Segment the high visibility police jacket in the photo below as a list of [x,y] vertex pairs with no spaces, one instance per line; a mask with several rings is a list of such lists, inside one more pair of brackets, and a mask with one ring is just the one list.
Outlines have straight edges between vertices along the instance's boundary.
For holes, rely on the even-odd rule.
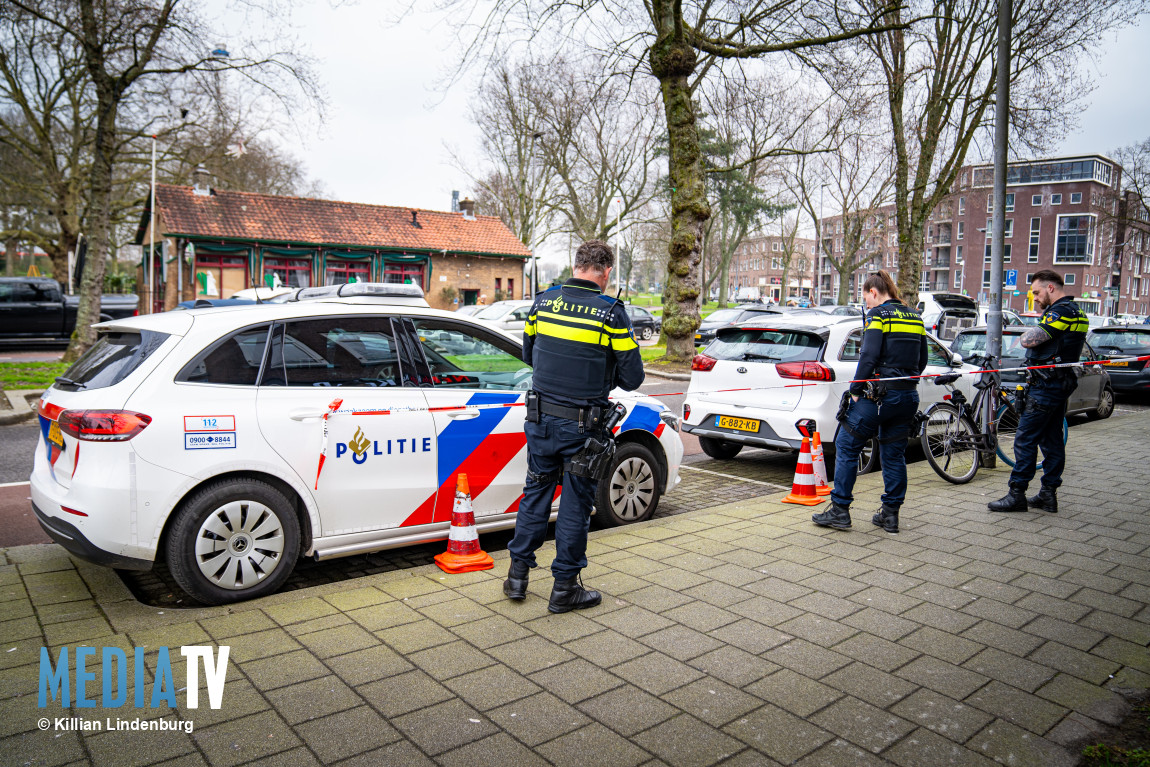
[[[867,312],[864,322],[864,330],[855,380],[920,375],[927,365],[927,345],[924,325],[921,316],[915,311],[898,301],[891,299]],[[917,380],[890,381],[888,387],[894,389],[916,389]],[[855,383],[850,386],[851,394],[862,394],[866,384]]]
[[608,404],[608,394],[616,385],[627,390],[636,390],[645,378],[640,352],[623,302],[602,294],[596,283],[572,277],[564,284],[540,293],[534,301],[524,329],[523,360],[533,368],[533,388],[547,401],[572,407],[601,406]]
[[[1089,326],[1088,319],[1071,297],[1064,296],[1053,303],[1042,316],[1038,326],[1048,335],[1048,340],[1034,347],[1027,349],[1026,359],[1028,365],[1043,365],[1079,361]],[[1069,368],[1050,371],[1053,375],[1038,375],[1039,380],[1067,379],[1073,376],[1073,370]]]

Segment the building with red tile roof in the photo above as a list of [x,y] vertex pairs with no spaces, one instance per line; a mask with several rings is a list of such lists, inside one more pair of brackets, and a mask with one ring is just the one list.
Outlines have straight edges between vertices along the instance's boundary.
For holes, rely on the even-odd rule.
[[[204,297],[225,298],[254,284],[298,287],[366,281],[420,284],[432,305],[440,308],[517,297],[523,286],[523,264],[532,254],[496,216],[474,215],[474,203],[464,199],[459,213],[192,187],[156,185],[156,298],[153,309],[171,308],[181,300]],[[141,295],[147,292],[143,264],[147,263],[151,209],[148,199],[135,240],[145,249],[140,274]]]

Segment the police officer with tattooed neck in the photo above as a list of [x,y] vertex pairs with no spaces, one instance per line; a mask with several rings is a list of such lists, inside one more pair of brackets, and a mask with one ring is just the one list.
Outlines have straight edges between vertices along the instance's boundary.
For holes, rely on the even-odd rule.
[[615,386],[635,391],[645,379],[642,360],[624,304],[603,294],[616,260],[612,249],[603,241],[593,240],[583,243],[576,252],[573,278],[536,296],[524,329],[523,360],[533,367],[533,390],[527,394],[525,429],[528,452],[528,472],[513,539],[508,546],[512,561],[503,592],[513,600],[525,600],[530,568],[536,566],[535,551],[543,544],[557,485],[562,485],[555,531],[556,553],[551,569],[555,580],[548,607],[555,614],[600,604],[600,593],[584,589],[578,574],[587,565],[586,550],[589,520],[603,466],[610,464],[611,428],[621,413],[611,405],[607,395]]
[[[1065,462],[1065,445],[1063,441],[1063,425],[1069,396],[1077,384],[1077,375],[1073,367],[1027,371],[1028,390],[1014,440],[1015,464],[1009,480],[1009,490],[1006,496],[987,505],[991,512],[1021,512],[1033,508],[1052,513],[1058,512],[1056,490],[1060,485]],[[1036,309],[1044,312],[1039,324],[1021,335],[1021,345],[1027,349],[1026,367],[1079,362],[1089,324],[1087,318],[1070,296],[1065,293],[1063,279],[1053,270],[1043,270],[1034,274],[1031,286]],[[1043,475],[1039,494],[1027,498],[1025,493],[1036,472],[1037,451],[1040,447],[1043,454]]]
[[906,450],[910,429],[918,409],[917,377],[926,368],[928,352],[924,324],[919,314],[902,303],[897,286],[886,271],[868,275],[863,285],[864,300],[868,309],[856,373],[841,410],[841,427],[836,438],[835,478],[830,508],[811,517],[817,525],[843,530],[851,528],[849,508],[853,498],[852,492],[857,476],[859,455],[869,440],[878,435],[884,487],[881,509],[872,517],[872,523],[890,533],[897,533],[899,514],[907,490]]

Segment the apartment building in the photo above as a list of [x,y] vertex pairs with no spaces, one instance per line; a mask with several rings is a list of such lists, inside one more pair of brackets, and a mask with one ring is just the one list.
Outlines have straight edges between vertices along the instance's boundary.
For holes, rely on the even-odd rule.
[[[778,235],[759,234],[747,237],[735,252],[730,265],[728,283],[729,295],[734,296],[740,288],[755,287],[766,298],[776,303],[784,303],[789,299],[813,298],[814,257],[815,243],[813,239],[795,237],[790,240]],[[783,274],[789,247],[790,263],[787,269],[787,285],[783,286]]]
[[848,283],[847,294],[850,302],[861,301],[861,287],[866,274],[882,268],[893,274],[898,270],[897,226],[895,219],[895,209],[893,204],[866,211],[824,218],[822,228],[822,245],[818,258],[816,293],[820,303],[836,303],[842,276],[832,263],[832,258],[839,263],[853,262],[859,265],[845,277]]

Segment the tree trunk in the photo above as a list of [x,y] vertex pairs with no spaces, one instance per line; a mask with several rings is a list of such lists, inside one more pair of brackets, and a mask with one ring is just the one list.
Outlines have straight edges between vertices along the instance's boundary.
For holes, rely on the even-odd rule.
[[718,308],[724,308],[727,306],[729,299],[729,281],[730,259],[726,259],[721,265],[718,301]]
[[18,241],[14,238],[9,238],[5,240],[5,277],[11,277],[15,276],[15,262],[18,249]]
[[63,359],[67,362],[75,361],[95,343],[97,333],[91,325],[99,322],[102,292],[111,232],[110,212],[113,181],[113,161],[116,139],[115,133],[118,104],[110,83],[97,82],[97,118],[90,175],[90,197],[92,214],[89,224],[89,246],[80,283],[77,317],[71,341]]
[[700,323],[698,300],[700,294],[699,269],[704,226],[711,214],[706,197],[696,114],[689,86],[689,76],[694,72],[697,62],[695,51],[685,38],[668,4],[658,4],[662,6],[657,18],[659,35],[651,49],[650,60],[653,75],[659,80],[668,129],[669,147],[669,175],[671,187],[671,233],[666,278],[663,294],[663,331],[666,341],[668,358],[687,362],[695,355],[694,334]]
[[840,283],[838,291],[837,303],[844,306],[849,303],[849,280],[850,272],[842,268],[836,268],[840,278]]

